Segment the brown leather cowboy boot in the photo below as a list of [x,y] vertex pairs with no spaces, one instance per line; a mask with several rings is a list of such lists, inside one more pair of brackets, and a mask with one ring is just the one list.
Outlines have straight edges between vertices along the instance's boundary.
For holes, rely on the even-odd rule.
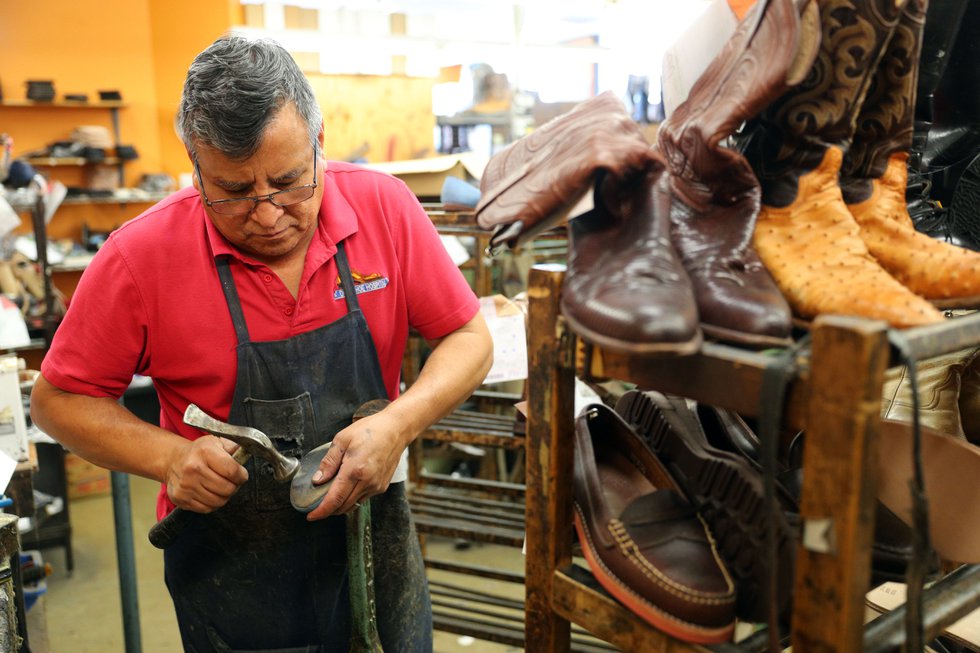
[[932,238],[916,231],[906,205],[907,165],[912,142],[917,74],[927,0],[908,0],[876,73],[867,98],[859,113],[855,135],[842,167],[840,184],[847,207],[860,226],[861,237],[880,264],[910,290],[942,307],[980,307],[980,254]]
[[800,39],[800,15],[791,0],[761,0],[745,18],[726,45],[698,79],[689,94],[658,130],[658,148],[664,154],[670,174],[672,241],[691,279],[695,291],[702,330],[710,337],[753,346],[779,346],[787,343],[791,328],[791,310],[751,246],[751,236],[759,209],[760,189],[750,165],[739,152],[721,145],[740,125],[782,94],[800,71],[806,72],[816,51],[817,16],[815,4],[808,3],[809,37]]
[[853,136],[855,120],[866,94],[870,80],[903,10],[894,0],[819,0],[822,38],[816,60],[806,79],[762,112],[746,130],[745,152],[762,185],[762,205],[752,240],[760,256],[797,315],[805,320],[826,312],[878,318],[900,327],[939,322],[942,314],[887,273],[871,255],[860,235],[860,229],[844,203],[837,178],[843,156]]
[[697,319],[697,310],[690,281],[670,243],[669,197],[653,188],[665,184],[661,169],[629,184],[601,183],[607,192],[597,192],[594,209],[569,221],[568,268],[561,295],[561,312],[575,332],[591,342],[623,352],[665,356],[691,354],[699,348],[702,338]]

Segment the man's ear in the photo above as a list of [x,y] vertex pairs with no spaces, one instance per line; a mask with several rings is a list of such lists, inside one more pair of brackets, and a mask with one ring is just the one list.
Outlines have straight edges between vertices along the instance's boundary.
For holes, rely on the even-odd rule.
[[321,157],[325,157],[324,149],[325,137],[324,123],[321,119],[321,124],[319,133],[317,139],[319,144]]
[[201,191],[200,182],[197,173],[197,168],[194,164],[194,156],[190,149],[185,146],[185,151],[187,154],[189,160],[192,164],[192,183],[195,189],[199,192]]

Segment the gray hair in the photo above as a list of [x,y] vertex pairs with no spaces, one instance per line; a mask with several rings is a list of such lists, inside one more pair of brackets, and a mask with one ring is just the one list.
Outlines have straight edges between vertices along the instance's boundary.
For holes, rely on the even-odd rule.
[[318,138],[322,125],[322,114],[309,82],[289,53],[279,44],[271,40],[253,40],[233,34],[221,37],[196,57],[189,68],[176,119],[177,130],[186,147],[194,154],[198,144],[212,147],[231,159],[240,160],[252,156],[258,148],[265,128],[283,106],[292,101],[305,122],[314,148],[318,148]]

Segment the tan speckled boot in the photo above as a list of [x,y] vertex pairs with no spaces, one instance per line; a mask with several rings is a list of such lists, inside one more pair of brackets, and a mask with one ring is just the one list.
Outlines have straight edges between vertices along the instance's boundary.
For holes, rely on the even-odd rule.
[[760,256],[798,316],[808,319],[824,313],[855,315],[884,320],[898,328],[942,321],[942,314],[926,301],[913,293],[886,272],[870,254],[860,235],[859,227],[844,204],[837,181],[842,154],[838,148],[829,147],[820,165],[814,170],[801,176],[797,200],[784,207],[763,205],[755,227],[754,244]]
[[912,146],[916,84],[927,0],[909,0],[878,67],[873,84],[858,116],[855,134],[842,166],[840,183],[844,200],[861,229],[861,236],[871,253],[887,271],[911,290],[942,308],[971,308],[980,306],[980,252],[970,251],[930,237],[916,231],[907,210],[906,198],[908,154]]
[[891,276],[870,253],[856,221],[844,203],[838,178],[843,155],[853,138],[856,119],[874,73],[907,3],[893,0],[820,0],[821,44],[811,72],[802,83],[788,91],[747,126],[744,150],[763,188],[762,205],[753,237],[754,246],[798,317],[808,319],[827,313],[854,315],[883,320],[898,328],[941,322],[943,314]]
[[[971,372],[971,367],[980,364],[980,350],[974,347],[933,358],[919,361],[916,366],[919,396],[920,423],[943,434],[961,439],[966,438],[960,409],[961,390],[964,386],[964,380]],[[911,423],[913,418],[911,381],[906,366],[902,366],[887,370],[882,391],[882,418]]]

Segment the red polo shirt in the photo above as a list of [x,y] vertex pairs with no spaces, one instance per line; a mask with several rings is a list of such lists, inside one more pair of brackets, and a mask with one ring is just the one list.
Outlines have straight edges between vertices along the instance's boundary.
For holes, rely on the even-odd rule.
[[228,418],[236,379],[236,337],[214,264],[215,255],[228,254],[252,341],[282,340],[334,321],[347,313],[345,299],[335,297],[339,279],[334,255],[342,239],[352,271],[365,285],[357,296],[376,346],[387,390],[392,398],[398,395],[400,368],[410,325],[428,339],[444,336],[468,322],[479,309],[479,302],[445,250],[433,226],[413,194],[402,182],[383,173],[332,161],[323,175],[324,189],[317,230],[310,245],[296,300],[269,268],[234,249],[212,225],[194,188],[178,191],[112,233],[85,272],[41,367],[45,378],[64,391],[99,397],[120,397],[136,373],[152,377],[161,403],[161,426],[193,439],[201,432],[182,423],[183,410],[192,402],[219,419]]

